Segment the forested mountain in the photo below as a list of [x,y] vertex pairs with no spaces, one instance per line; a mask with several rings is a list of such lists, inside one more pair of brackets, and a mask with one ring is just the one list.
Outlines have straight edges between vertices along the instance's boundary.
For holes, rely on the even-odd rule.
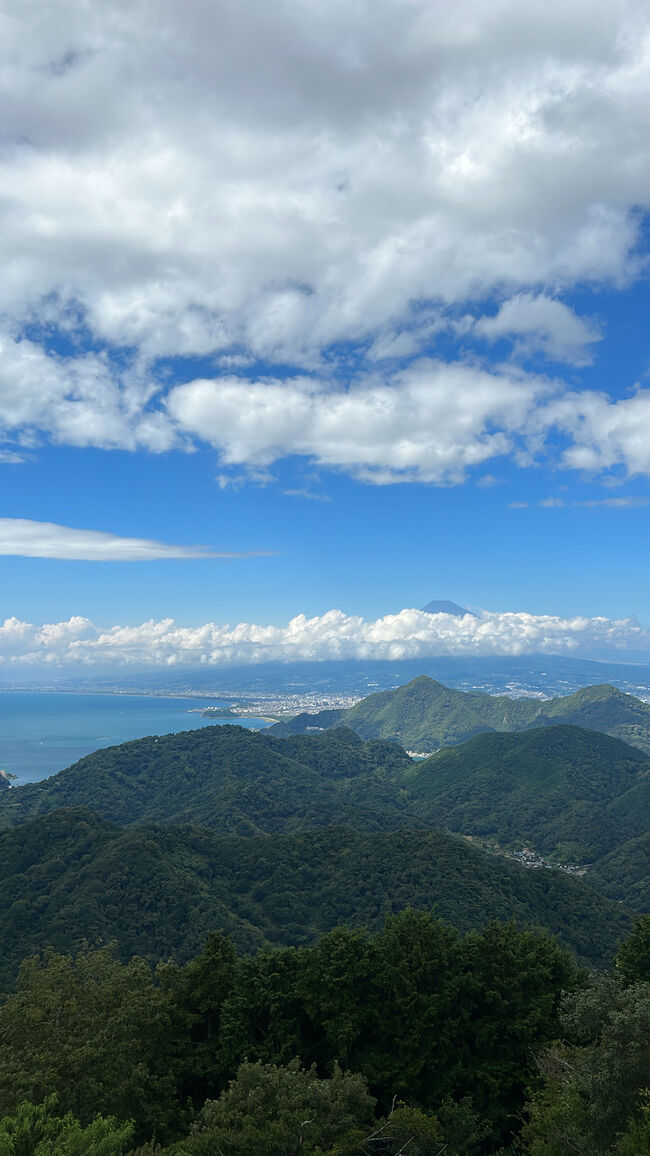
[[21,958],[50,944],[63,951],[76,950],[83,942],[115,942],[122,959],[136,953],[154,961],[173,955],[183,962],[197,952],[210,929],[226,930],[241,949],[249,952],[265,944],[308,944],[337,924],[378,929],[387,914],[409,906],[431,910],[464,932],[485,926],[491,919],[516,919],[523,926],[548,928],[584,962],[600,966],[611,960],[617,945],[630,928],[630,914],[618,904],[559,872],[531,872],[511,862],[482,854],[462,840],[436,832],[398,831],[369,834],[342,827],[298,834],[249,838],[225,836],[194,826],[135,825],[122,829],[82,808],[65,808],[0,834],[0,925],[3,929],[0,987],[11,980]]
[[478,836],[511,852],[526,845],[555,862],[589,865],[586,881],[605,888],[607,894],[644,911],[647,897],[642,838],[650,831],[650,759],[637,749],[601,733],[560,725],[512,734],[485,733],[419,763],[411,760],[397,744],[373,740],[364,742],[347,727],[315,735],[280,737],[228,725],[157,738],[143,739],[93,753],[45,782],[16,787],[0,795],[0,824],[8,828],[64,807],[84,807],[121,826],[133,823],[191,823],[220,833],[244,836],[288,834],[343,824],[366,834],[399,828],[445,830],[465,836]]
[[565,723],[599,731],[619,738],[650,753],[650,705],[609,685],[586,687],[568,696],[544,701],[464,692],[452,689],[426,676],[420,676],[402,687],[369,696],[348,710],[297,715],[294,719],[275,724],[269,731],[277,735],[306,733],[310,729],[327,729],[334,725],[346,725],[365,739],[393,740],[409,750],[426,751],[463,742],[477,734],[489,732],[513,732]]
[[530,845],[540,852],[565,862],[591,863],[650,830],[650,759],[640,751],[610,736],[571,726],[561,725],[517,734],[483,734],[462,745],[441,750],[425,761],[411,764],[402,780],[419,812],[435,824],[468,835],[487,836],[509,846]]
[[[409,810],[406,795],[396,790],[396,777],[411,761],[395,743],[363,742],[350,730],[340,729],[323,736],[276,738],[236,726],[224,725],[160,737],[151,737],[96,751],[49,779],[3,792],[0,801],[0,825],[13,825],[63,806],[85,806],[119,825],[137,821],[198,823],[226,833],[248,835],[343,823],[366,829],[380,829],[402,823]],[[414,826],[422,825],[415,812],[408,820]]]
[[[564,1156],[566,1136],[584,1156],[650,1156],[650,1137],[642,1097],[650,1075],[650,970],[650,935],[638,933],[620,950],[614,975],[591,983],[574,962],[606,968],[632,923],[624,896],[642,910],[647,903],[649,757],[616,738],[563,724],[512,733],[489,730],[417,764],[396,743],[363,739],[346,727],[286,737],[226,726],[143,740],[95,753],[47,781],[3,791],[0,800],[0,988],[0,1152],[12,1156],[214,1156],[293,1156],[298,1150],[324,1156],[384,1155]],[[527,840],[548,856],[591,857],[585,881],[554,870],[529,870],[433,826],[516,846]],[[573,959],[542,928],[573,950]]]

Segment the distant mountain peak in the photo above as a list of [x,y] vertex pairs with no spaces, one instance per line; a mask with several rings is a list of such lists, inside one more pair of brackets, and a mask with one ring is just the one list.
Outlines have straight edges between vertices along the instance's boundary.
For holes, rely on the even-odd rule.
[[473,613],[455,603],[448,600],[432,600],[421,608],[423,612],[432,613],[444,613],[456,616],[464,616],[469,614],[474,617],[477,617]]

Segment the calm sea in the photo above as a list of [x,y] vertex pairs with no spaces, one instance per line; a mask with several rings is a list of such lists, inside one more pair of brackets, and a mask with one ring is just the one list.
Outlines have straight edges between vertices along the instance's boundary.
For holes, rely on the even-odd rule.
[[[217,718],[204,719],[199,712],[201,707],[225,705],[214,699],[186,699],[131,695],[83,694],[0,691],[0,768],[16,774],[18,783],[40,780],[62,769],[94,750],[153,734],[160,735],[219,723]],[[260,729],[268,725],[264,719],[235,720],[226,718],[223,722],[236,722],[251,729]]]

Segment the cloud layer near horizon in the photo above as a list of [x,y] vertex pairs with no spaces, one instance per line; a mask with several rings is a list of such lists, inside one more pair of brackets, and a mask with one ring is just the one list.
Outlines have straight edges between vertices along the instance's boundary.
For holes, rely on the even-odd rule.
[[304,660],[381,659],[397,660],[450,655],[521,655],[531,653],[561,653],[577,655],[603,650],[650,649],[650,633],[631,618],[618,620],[578,617],[569,619],[518,612],[490,613],[459,618],[446,614],[430,614],[413,609],[371,621],[334,610],[313,619],[300,614],[283,627],[244,623],[232,626],[209,623],[196,627],[180,627],[170,619],[102,629],[83,617],[74,617],[66,622],[36,626],[10,617],[0,628],[0,664],[6,671],[34,665],[96,667],[199,665],[203,666]]
[[[8,441],[3,461],[18,463],[23,448],[46,438],[65,445],[155,451],[209,442],[227,466],[255,470],[296,454],[370,482],[417,481],[448,484],[502,453],[524,462],[551,453],[564,468],[650,474],[650,443],[638,435],[650,412],[650,389],[616,401],[634,382],[607,382],[607,392],[580,392],[558,380],[558,367],[589,365],[602,335],[598,321],[578,315],[560,298],[576,286],[622,288],[644,269],[644,215],[650,207],[650,155],[646,111],[650,97],[650,12],[642,0],[555,0],[523,6],[519,0],[461,0],[449,6],[421,0],[319,0],[183,5],[178,0],[35,1],[0,14],[2,130],[0,184],[5,226],[0,237],[0,436]],[[457,361],[420,363],[438,333],[458,342]],[[552,383],[520,368],[530,355],[553,366]],[[499,341],[510,368],[488,373],[483,364]],[[209,359],[209,381],[182,363],[187,357]]]

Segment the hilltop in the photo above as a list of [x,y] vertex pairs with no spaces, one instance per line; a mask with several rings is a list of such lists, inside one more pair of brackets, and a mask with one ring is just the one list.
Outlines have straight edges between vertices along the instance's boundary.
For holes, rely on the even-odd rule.
[[469,615],[472,617],[476,617],[473,613],[453,602],[448,600],[432,600],[420,609],[424,612],[435,614],[436,613],[444,613],[459,617],[463,617]]
[[[397,794],[395,783],[398,773],[410,765],[409,757],[393,743],[365,742],[349,729],[341,728],[322,736],[302,736],[283,739],[229,724],[159,737],[149,737],[96,751],[47,780],[14,788],[0,795],[0,827],[13,826],[65,806],[83,806],[120,825],[136,822],[197,823],[224,833],[247,835],[278,833],[285,830],[348,823],[363,829],[379,829],[403,822],[407,813],[406,796]],[[415,826],[422,824],[414,814],[408,821]]]
[[298,715],[293,719],[275,724],[269,732],[278,735],[303,734],[311,730],[326,730],[332,726],[345,725],[367,740],[372,738],[393,741],[410,750],[430,752],[440,747],[461,743],[480,733],[499,732],[516,732],[561,724],[569,724],[598,731],[618,738],[650,754],[650,705],[608,684],[585,687],[568,696],[544,700],[458,691],[424,675],[397,689],[368,696],[347,710]]

